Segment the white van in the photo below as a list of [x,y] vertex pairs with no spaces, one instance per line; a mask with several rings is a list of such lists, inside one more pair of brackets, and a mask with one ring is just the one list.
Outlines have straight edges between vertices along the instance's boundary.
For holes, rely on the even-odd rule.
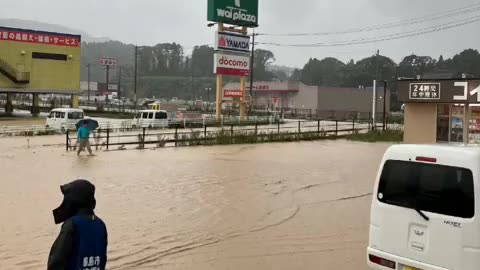
[[140,110],[135,116],[132,122],[132,128],[168,128],[168,115],[167,111],[159,110]]
[[416,145],[397,145],[389,148],[384,155],[376,180],[371,207],[370,230],[369,244],[367,250],[367,259],[370,269],[381,270],[480,270],[480,264],[480,187],[479,183],[480,171],[480,148],[464,146]]
[[54,130],[58,130],[64,132],[67,130],[76,130],[75,125],[82,119],[84,119],[84,112],[82,109],[64,108],[59,108],[57,109],[53,109],[48,116],[46,122],[46,127]]

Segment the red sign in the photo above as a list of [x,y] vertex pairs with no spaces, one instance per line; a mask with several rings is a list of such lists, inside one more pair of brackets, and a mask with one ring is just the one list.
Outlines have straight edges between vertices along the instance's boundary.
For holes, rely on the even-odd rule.
[[117,60],[116,57],[103,57],[99,59],[99,63],[100,65],[111,66],[115,66],[117,64]]
[[242,92],[243,91],[231,90],[224,90],[224,97],[239,98],[243,97]]
[[80,36],[67,36],[59,34],[51,33],[46,33],[30,31],[25,31],[5,29],[0,28],[0,40],[20,42],[29,43],[50,45],[59,46],[76,47],[80,47]]
[[277,104],[279,100],[279,97],[273,97],[273,103]]

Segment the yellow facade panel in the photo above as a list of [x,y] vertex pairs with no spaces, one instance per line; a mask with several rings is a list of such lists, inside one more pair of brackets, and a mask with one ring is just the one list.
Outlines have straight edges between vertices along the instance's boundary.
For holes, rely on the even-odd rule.
[[0,27],[0,88],[23,88],[27,93],[29,89],[44,90],[55,94],[55,90],[80,91],[81,49],[81,39],[79,35],[74,35],[7,28]]

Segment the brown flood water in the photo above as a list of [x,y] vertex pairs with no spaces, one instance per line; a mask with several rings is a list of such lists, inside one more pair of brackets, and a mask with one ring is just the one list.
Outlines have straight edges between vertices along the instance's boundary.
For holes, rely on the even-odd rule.
[[273,269],[278,270],[307,269],[366,270],[365,249],[368,239],[369,208],[373,181],[381,157],[388,144],[366,144],[341,141],[202,147],[115,152],[98,152],[96,157],[77,157],[72,153],[65,153],[62,147],[42,147],[43,144],[63,143],[63,136],[30,139],[30,149],[25,138],[0,138],[0,269],[45,269],[49,249],[59,230],[54,224],[51,212],[62,201],[59,185],[79,177],[91,179],[97,187],[97,214],[106,221],[109,231],[109,256],[108,269],[183,269],[200,270],[221,269],[256,270]]

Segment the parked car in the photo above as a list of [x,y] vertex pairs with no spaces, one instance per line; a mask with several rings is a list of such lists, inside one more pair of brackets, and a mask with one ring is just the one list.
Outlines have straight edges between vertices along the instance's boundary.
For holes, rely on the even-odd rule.
[[480,219],[480,203],[480,149],[475,146],[421,145],[397,145],[389,148],[385,153],[378,172],[371,205],[370,229],[369,244],[367,250],[367,261],[370,269],[381,270],[391,269],[412,270],[475,270],[480,269]]
[[47,118],[46,123],[46,127],[51,129],[56,130],[63,132],[66,132],[66,130],[76,130],[75,124],[82,119],[84,119],[84,112],[82,109],[66,108],[56,108],[51,111]]
[[168,128],[168,114],[166,111],[160,110],[140,110],[135,116],[132,122],[132,128]]

